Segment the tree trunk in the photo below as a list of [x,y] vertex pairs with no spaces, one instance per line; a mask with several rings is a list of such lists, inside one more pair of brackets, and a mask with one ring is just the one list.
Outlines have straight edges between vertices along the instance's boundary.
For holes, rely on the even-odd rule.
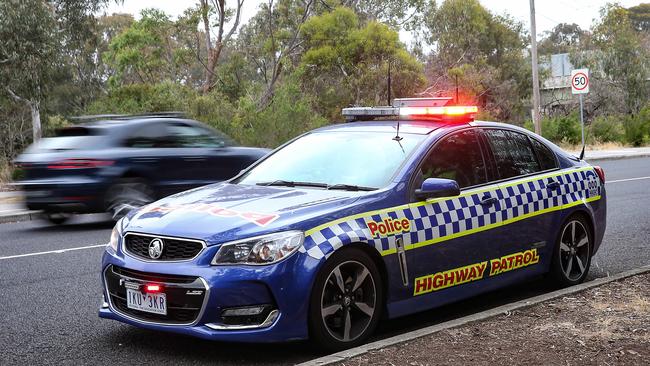
[[32,123],[33,141],[36,142],[41,138],[42,134],[41,128],[40,109],[40,102],[36,101],[30,101],[28,103],[31,110]]

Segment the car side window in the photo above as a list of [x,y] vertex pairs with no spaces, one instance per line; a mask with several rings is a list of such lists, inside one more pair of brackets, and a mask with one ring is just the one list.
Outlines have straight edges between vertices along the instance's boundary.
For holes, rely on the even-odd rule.
[[533,138],[531,138],[532,145],[536,153],[542,170],[548,170],[557,168],[557,159],[555,153],[551,149],[541,142]]
[[419,188],[424,180],[428,178],[443,178],[455,180],[461,188],[488,183],[485,165],[476,131],[472,130],[464,130],[446,137],[434,147],[425,159],[417,173],[415,184],[415,188]]
[[541,170],[529,139],[525,134],[507,130],[493,129],[487,129],[485,132],[492,150],[498,172],[501,180],[503,179],[535,173]]
[[167,132],[166,125],[162,124],[148,124],[134,131],[125,142],[124,145],[128,147],[137,148],[148,148],[171,147],[171,142],[167,137]]
[[227,140],[212,133],[208,130],[197,126],[182,124],[171,124],[169,128],[170,139],[174,142],[177,147],[202,148],[215,148],[224,147],[229,145]]

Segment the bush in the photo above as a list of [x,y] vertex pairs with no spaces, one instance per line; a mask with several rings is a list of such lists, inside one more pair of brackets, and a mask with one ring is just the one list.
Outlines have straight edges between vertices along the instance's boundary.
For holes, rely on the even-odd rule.
[[626,118],[619,116],[598,116],[591,124],[589,129],[590,135],[596,143],[617,142],[621,143],[625,142],[624,136],[625,132],[623,121]]
[[62,116],[58,115],[48,116],[47,121],[44,125],[43,132],[43,136],[46,137],[54,136],[57,130],[65,127],[70,125],[70,122]]
[[[581,142],[581,130],[579,117],[574,113],[567,116],[547,117],[542,118],[541,124],[543,137],[556,143],[562,143],[575,144]],[[532,131],[534,131],[532,120],[524,122],[524,127]]]
[[188,108],[188,102],[197,96],[197,92],[186,86],[169,81],[156,84],[133,84],[116,87],[111,89],[107,95],[93,102],[86,112],[90,114],[136,114],[153,112],[174,111],[186,111]]
[[624,130],[624,134],[626,142],[634,146],[640,146],[649,142],[650,140],[650,106],[647,106],[640,111],[637,115],[626,117],[623,123]]

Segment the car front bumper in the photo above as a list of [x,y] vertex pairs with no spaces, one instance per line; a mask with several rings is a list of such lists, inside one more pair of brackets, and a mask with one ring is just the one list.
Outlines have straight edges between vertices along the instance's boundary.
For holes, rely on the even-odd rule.
[[[209,261],[219,248],[209,247],[194,261],[167,263],[142,261],[120,252],[116,253],[109,249],[104,253],[102,264],[102,278],[104,302],[99,311],[100,317],[119,321],[143,328],[189,335],[211,340],[260,343],[267,342],[281,342],[308,338],[308,313],[310,292],[319,261],[298,252],[285,260],[275,264],[263,266],[210,266]],[[107,272],[116,267],[163,278],[159,281],[164,284],[166,275],[195,277],[205,284],[206,292],[202,307],[197,317],[183,324],[171,324],[165,319],[145,319],[138,315],[129,314],[120,309],[114,291],[115,287],[111,285],[113,302],[107,284]],[[225,321],[222,315],[225,309],[248,307],[257,305],[270,305],[276,312],[268,317],[260,324],[234,324]]]

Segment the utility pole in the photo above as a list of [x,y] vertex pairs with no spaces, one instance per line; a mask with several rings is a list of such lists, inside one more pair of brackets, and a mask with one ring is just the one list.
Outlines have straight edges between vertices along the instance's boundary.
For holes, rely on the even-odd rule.
[[533,108],[532,115],[535,131],[535,133],[541,135],[540,101],[539,81],[538,66],[537,44],[536,35],[535,8],[534,0],[530,0],[530,9],[531,27],[530,31],[531,35],[531,59],[532,67],[533,89]]

